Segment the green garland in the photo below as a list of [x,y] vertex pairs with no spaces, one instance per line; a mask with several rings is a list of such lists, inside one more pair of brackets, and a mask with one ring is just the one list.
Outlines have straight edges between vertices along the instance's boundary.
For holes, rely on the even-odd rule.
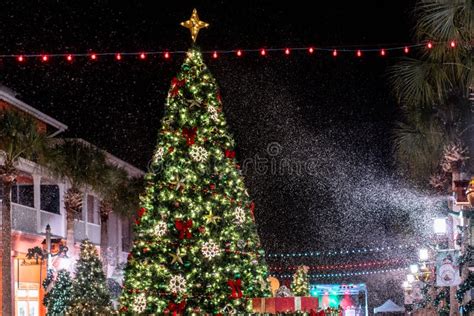
[[[444,287],[438,293],[435,298],[433,302],[433,303],[437,310],[439,316],[449,316],[450,309],[449,298],[449,287]],[[445,302],[444,306],[440,308],[438,308],[438,307],[443,299]]]
[[470,300],[469,302],[464,305],[460,306],[460,310],[464,313],[462,314],[469,314],[469,313],[474,311],[474,300]]
[[456,297],[458,302],[460,303],[463,301],[465,294],[465,293],[474,288],[474,274],[473,272],[469,272],[468,276],[464,282],[460,284],[458,289],[456,293]]
[[470,263],[474,261],[474,247],[472,246],[467,246],[467,248],[464,254],[458,258],[458,263],[460,267],[461,271],[463,266],[464,265],[467,263]]
[[48,269],[47,271],[47,275],[45,279],[43,280],[42,285],[45,291],[47,290],[49,285],[53,282],[54,278],[53,270],[52,269]]
[[425,283],[422,288],[421,291],[422,297],[423,295],[423,300],[420,301],[414,304],[413,308],[416,310],[418,309],[422,309],[427,307],[431,301],[431,298],[429,294],[429,289],[433,286],[429,285],[431,284]]

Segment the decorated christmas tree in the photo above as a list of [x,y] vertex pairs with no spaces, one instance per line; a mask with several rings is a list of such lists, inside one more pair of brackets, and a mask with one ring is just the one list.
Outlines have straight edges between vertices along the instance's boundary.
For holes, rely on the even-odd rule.
[[102,264],[98,256],[96,247],[89,240],[85,240],[81,243],[80,250],[80,257],[76,264],[75,275],[75,279],[73,280],[72,297],[71,305],[68,309],[68,314],[79,315],[108,315],[113,312],[105,276],[102,268]]
[[72,298],[71,294],[72,290],[72,281],[69,272],[66,270],[60,270],[57,275],[53,286],[48,292],[45,296],[43,302],[47,309],[47,315],[63,315],[67,307],[70,305]]
[[[147,176],[147,187],[136,222],[134,245],[129,256],[121,302],[121,311],[127,313],[203,313],[217,314],[232,311],[246,312],[251,310],[251,298],[270,295],[266,281],[267,271],[253,216],[254,204],[247,193],[235,156],[234,141],[227,129],[220,96],[216,83],[203,61],[202,54],[196,46],[189,50],[178,74],[172,81],[168,96],[151,170]],[[191,20],[182,23],[197,34],[195,26],[207,25],[198,19],[195,11]]]
[[299,266],[296,272],[293,277],[293,281],[291,285],[291,289],[293,293],[294,296],[309,296],[309,288],[308,267],[306,266]]

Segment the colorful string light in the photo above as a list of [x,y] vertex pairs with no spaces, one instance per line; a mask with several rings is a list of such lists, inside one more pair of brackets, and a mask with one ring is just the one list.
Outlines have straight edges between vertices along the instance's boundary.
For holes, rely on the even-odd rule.
[[[351,276],[360,276],[378,274],[384,273],[388,273],[400,271],[405,271],[408,269],[405,267],[401,267],[399,268],[385,269],[365,271],[347,272],[336,273],[324,274],[308,274],[309,279],[320,279],[335,278]],[[286,274],[272,273],[271,276],[276,277],[281,279],[286,278],[292,278],[294,274]]]
[[393,250],[407,249],[419,246],[415,244],[406,244],[404,245],[393,246],[379,247],[369,247],[350,249],[331,250],[319,251],[312,251],[293,253],[270,253],[266,254],[266,258],[279,258],[302,257],[313,257],[334,256],[338,256],[356,254],[361,254],[377,252],[381,252]]
[[[311,270],[329,270],[348,269],[359,268],[379,266],[383,266],[396,263],[406,262],[406,259],[387,259],[389,260],[377,261],[366,262],[351,264],[346,264],[324,265],[305,265]],[[269,267],[271,271],[288,271],[297,270],[299,266],[278,266],[270,265]]]
[[[425,48],[430,50],[436,45],[440,46],[444,45],[453,49],[457,47],[457,43],[453,40],[446,42],[437,42],[429,41],[424,43],[420,43],[400,46],[396,44],[386,45],[382,49],[379,45],[363,48],[365,45],[346,46],[306,47],[265,48],[257,49],[242,49],[224,50],[202,51],[203,54],[211,55],[215,60],[221,55],[234,54],[238,57],[248,54],[257,53],[262,56],[266,56],[271,53],[281,53],[284,55],[292,55],[292,52],[305,52],[312,54],[319,52],[323,52],[331,53],[334,58],[345,53],[349,53],[358,57],[362,57],[368,53],[378,53],[379,57],[389,55],[389,52],[402,52],[407,54],[414,48]],[[71,61],[76,58],[88,58],[92,60],[96,60],[100,57],[105,57],[110,56],[114,57],[118,62],[126,57],[134,57],[144,61],[147,56],[161,56],[167,60],[173,55],[185,54],[187,51],[177,50],[173,51],[165,50],[163,51],[151,51],[129,52],[118,53],[116,52],[105,52],[99,53],[95,52],[83,53],[70,53],[44,54],[0,54],[0,58],[9,59],[15,59],[21,63],[29,59],[39,59],[45,63],[51,59],[62,58]]]

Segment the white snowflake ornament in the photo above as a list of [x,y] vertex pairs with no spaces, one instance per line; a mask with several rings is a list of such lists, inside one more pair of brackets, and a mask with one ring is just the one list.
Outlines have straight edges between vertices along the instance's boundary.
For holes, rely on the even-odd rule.
[[203,254],[204,257],[208,259],[211,259],[215,257],[220,254],[220,249],[218,245],[214,242],[213,241],[209,241],[204,243],[201,250]]
[[245,221],[245,209],[244,209],[241,207],[236,207],[234,211],[234,217],[237,224],[240,225],[244,223]]
[[133,302],[133,306],[132,308],[133,312],[139,313],[143,313],[145,311],[146,307],[146,298],[144,293],[141,293],[137,296],[136,296]]
[[208,106],[208,111],[210,114],[211,119],[215,121],[219,120],[218,119],[218,114],[216,108],[212,106]]
[[169,288],[172,293],[181,293],[186,291],[186,281],[184,277],[180,275],[174,275],[176,276],[172,276],[169,282]]
[[191,158],[195,161],[200,162],[207,160],[208,156],[208,152],[203,147],[199,146],[192,146],[190,153]]
[[167,224],[164,222],[160,221],[154,226],[153,231],[154,235],[158,237],[160,237],[164,236],[167,232]]
[[154,162],[158,162],[158,161],[162,160],[164,153],[164,149],[165,148],[161,147],[157,149],[153,157],[154,158]]
[[229,304],[225,306],[222,310],[223,314],[226,315],[233,315],[237,313],[237,311]]

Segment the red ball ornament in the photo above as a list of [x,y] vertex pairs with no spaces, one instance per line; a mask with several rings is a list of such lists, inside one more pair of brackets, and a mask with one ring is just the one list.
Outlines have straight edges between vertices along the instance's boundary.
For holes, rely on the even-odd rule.
[[147,247],[143,249],[142,252],[145,253],[149,252],[151,250]]
[[210,189],[213,190],[215,189],[215,184],[210,184]]
[[169,147],[168,152],[171,153],[174,151],[174,147],[170,146],[172,147]]
[[204,226],[200,226],[198,229],[201,234],[205,233],[206,229]]

